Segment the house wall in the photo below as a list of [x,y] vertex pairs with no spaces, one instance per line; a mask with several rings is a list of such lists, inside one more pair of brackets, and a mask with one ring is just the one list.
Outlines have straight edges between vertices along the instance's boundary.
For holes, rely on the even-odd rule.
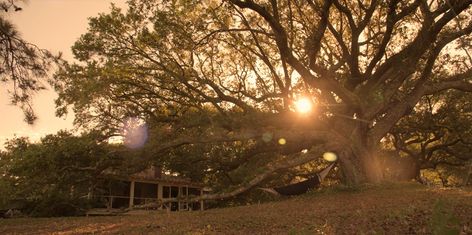
[[201,195],[202,189],[194,186],[180,185],[172,185],[168,183],[160,182],[152,182],[148,180],[143,181],[135,180],[111,180],[109,184],[109,191],[105,197],[108,201],[108,208],[130,208],[137,205],[143,205],[151,203],[156,203],[166,199],[174,199],[178,198],[182,200],[175,202],[170,202],[164,203],[163,209],[167,209],[172,211],[185,210],[199,210],[203,209],[203,202],[188,202],[184,199],[194,196],[198,196]]

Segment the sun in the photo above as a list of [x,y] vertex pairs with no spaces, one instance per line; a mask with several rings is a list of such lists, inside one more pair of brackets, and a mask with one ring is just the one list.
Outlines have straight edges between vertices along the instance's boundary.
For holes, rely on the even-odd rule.
[[312,102],[307,98],[302,98],[296,101],[295,100],[295,105],[296,111],[300,112],[301,113],[307,113],[311,111],[312,107]]

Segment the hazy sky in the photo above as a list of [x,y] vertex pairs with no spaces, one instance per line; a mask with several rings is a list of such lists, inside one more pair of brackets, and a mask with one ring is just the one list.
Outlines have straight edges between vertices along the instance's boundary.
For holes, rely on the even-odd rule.
[[[28,0],[22,7],[22,11],[7,14],[7,16],[16,26],[22,37],[28,41],[53,52],[63,52],[64,58],[68,60],[72,60],[72,54],[70,48],[80,35],[86,32],[88,25],[88,18],[96,15],[101,12],[108,12],[111,1],[119,6],[125,6],[125,0]],[[50,89],[39,93],[34,97],[34,108],[38,118],[37,122],[33,126],[26,124],[23,120],[23,114],[21,110],[11,105],[3,85],[0,92],[0,148],[2,148],[4,140],[17,136],[29,136],[33,140],[37,140],[42,136],[49,133],[54,133],[61,129],[70,129],[72,126],[73,114],[64,119],[55,117],[55,110],[53,101],[56,96],[55,92]]]

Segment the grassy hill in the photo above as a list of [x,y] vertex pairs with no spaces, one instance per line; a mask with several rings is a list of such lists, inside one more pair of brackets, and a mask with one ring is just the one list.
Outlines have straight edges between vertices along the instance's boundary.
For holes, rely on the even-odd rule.
[[0,234],[89,234],[93,233],[144,234],[433,234],[472,234],[472,189],[451,189],[431,188],[415,184],[391,184],[372,187],[368,186],[357,188],[344,188],[340,187],[322,190],[297,197],[280,199],[274,202],[230,208],[214,209],[201,212],[166,212],[146,211],[140,214],[134,215],[107,217],[28,218],[14,219],[0,219]]

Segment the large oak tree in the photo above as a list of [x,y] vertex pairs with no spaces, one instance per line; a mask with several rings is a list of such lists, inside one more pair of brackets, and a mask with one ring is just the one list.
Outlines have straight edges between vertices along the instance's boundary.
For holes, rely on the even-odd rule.
[[[244,162],[251,162],[259,168],[247,177],[244,183],[225,193],[206,198],[216,198],[236,195],[260,183],[275,172],[307,163],[319,158],[326,151],[338,153],[341,170],[347,183],[377,182],[383,179],[377,154],[381,141],[403,116],[408,115],[422,97],[452,89],[472,92],[470,49],[472,22],[470,0],[409,0],[369,1],[325,0],[286,0],[168,1],[130,0],[127,12],[112,6],[111,12],[91,19],[89,29],[74,45],[73,52],[80,63],[66,64],[56,75],[56,87],[61,96],[57,101],[59,114],[65,113],[71,104],[76,115],[76,124],[85,128],[100,129],[110,135],[119,135],[125,117],[141,117],[152,130],[152,153],[155,158],[183,148],[189,149],[203,146],[214,149],[223,149],[226,157],[217,159],[227,164],[234,163],[230,171],[249,166]],[[304,96],[315,106],[312,112],[301,114],[295,109],[294,103]],[[213,159],[207,154],[202,153],[202,158]]]
[[437,170],[448,169],[448,172],[464,175],[463,184],[467,184],[469,174],[472,174],[472,157],[471,153],[472,147],[472,129],[471,120],[472,114],[471,93],[465,94],[461,92],[453,91],[449,91],[433,95],[423,97],[421,101],[417,104],[413,113],[401,119],[385,139],[384,143],[386,148],[395,149],[394,157],[386,158],[387,161],[393,161],[393,165],[404,165],[391,170],[397,171],[398,176],[401,172],[403,178],[415,178],[422,182],[421,171],[425,169]]

